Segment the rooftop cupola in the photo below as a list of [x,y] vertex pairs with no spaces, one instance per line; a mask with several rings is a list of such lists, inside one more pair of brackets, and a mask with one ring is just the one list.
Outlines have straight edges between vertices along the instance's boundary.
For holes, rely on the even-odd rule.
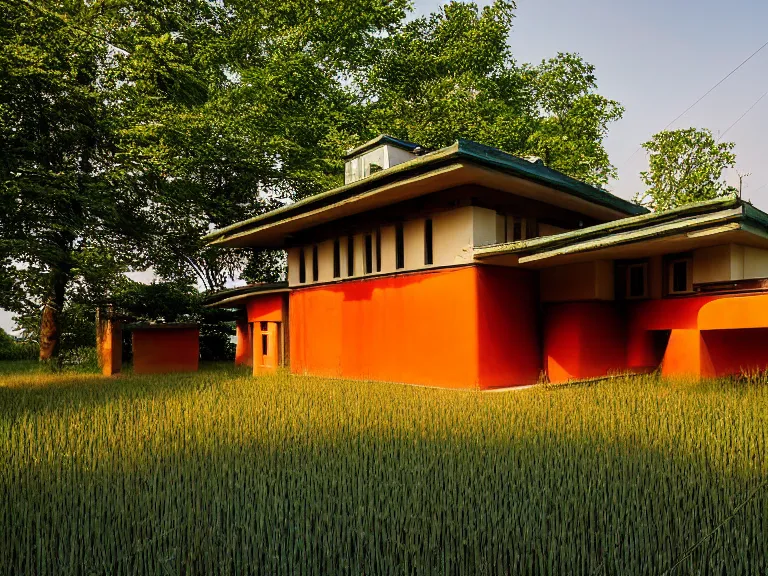
[[416,144],[397,139],[386,135],[379,136],[349,151],[345,156],[345,184],[349,184],[367,177],[374,173],[408,161],[418,156],[422,149]]

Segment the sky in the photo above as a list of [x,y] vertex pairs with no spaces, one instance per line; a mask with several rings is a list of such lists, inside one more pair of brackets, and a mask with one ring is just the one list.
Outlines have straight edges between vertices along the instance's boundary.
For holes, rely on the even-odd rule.
[[[619,178],[608,185],[609,191],[628,199],[643,188],[638,174],[647,167],[647,158],[639,146],[662,129],[750,55],[768,41],[768,3],[757,0],[732,0],[726,3],[709,0],[646,0],[642,2],[623,0],[517,0],[516,20],[508,42],[517,61],[535,63],[561,52],[576,52],[596,67],[599,94],[620,102],[625,108],[624,118],[612,125],[605,144],[612,162],[617,167]],[[768,89],[768,52],[768,46],[669,128],[709,128],[718,137],[755,103],[755,108],[724,135],[724,140],[736,142],[737,167],[725,175],[731,185],[739,185],[737,172],[751,174],[744,179],[743,197],[768,212],[768,96],[757,102]],[[436,10],[442,2],[432,0],[414,0],[415,14],[424,15]],[[11,332],[14,326],[9,313],[0,309],[0,327]],[[481,0],[480,5],[491,3]]]
[[[621,0],[517,0],[516,18],[509,42],[517,62],[537,63],[560,52],[576,52],[596,67],[599,94],[620,102],[625,108],[624,118],[612,125],[605,144],[612,162],[618,168],[619,178],[608,185],[611,192],[628,199],[643,188],[639,175],[647,166],[647,156],[637,149],[655,133],[661,130],[751,54],[768,41],[768,3],[755,0],[733,0],[727,3],[704,0],[647,0],[640,2]],[[768,45],[687,114],[669,128],[710,128],[717,138],[768,90]],[[768,99],[767,95],[751,112],[725,134],[724,141],[734,141],[738,165],[725,176],[731,185],[738,185],[738,172],[752,174],[744,179],[743,196],[768,211],[768,163],[764,160],[768,147]],[[433,0],[415,0],[415,10],[423,15],[436,10],[441,3]]]

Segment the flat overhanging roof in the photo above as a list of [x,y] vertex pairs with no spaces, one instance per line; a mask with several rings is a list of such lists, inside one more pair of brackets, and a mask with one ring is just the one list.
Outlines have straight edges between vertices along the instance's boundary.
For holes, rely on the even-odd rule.
[[215,231],[205,237],[210,244],[233,247],[255,247],[276,248],[285,246],[287,238],[304,229],[442,190],[466,184],[480,184],[552,204],[584,214],[599,220],[611,220],[648,212],[644,208],[539,164],[529,162],[496,149],[466,140],[459,140],[453,145],[381,171],[363,179]]
[[271,294],[287,293],[289,290],[287,282],[278,282],[276,283],[267,283],[255,284],[229,289],[217,291],[207,296],[204,301],[204,307],[213,308],[238,308],[244,305],[246,300],[253,297]]
[[475,260],[483,263],[538,268],[588,260],[637,258],[658,254],[687,251],[695,248],[726,243],[737,243],[768,248],[768,215],[737,198],[723,198],[689,205],[671,210],[629,218],[555,235],[514,242],[475,248],[473,252]]

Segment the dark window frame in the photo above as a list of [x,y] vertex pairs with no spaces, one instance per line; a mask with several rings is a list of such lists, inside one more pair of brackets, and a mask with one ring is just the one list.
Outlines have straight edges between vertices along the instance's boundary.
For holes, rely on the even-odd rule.
[[433,265],[434,261],[433,246],[433,223],[432,219],[426,219],[424,226],[424,265]]
[[354,241],[354,236],[348,236],[347,249],[347,276],[350,277],[354,276],[355,272],[354,267],[354,256],[355,252]]
[[306,269],[305,252],[302,247],[299,252],[299,283],[303,284],[306,283]]
[[371,274],[373,271],[373,239],[372,234],[366,234],[364,238],[364,274]]
[[376,271],[381,273],[382,267],[381,244],[381,229],[377,227],[376,232],[375,244],[376,256]]
[[395,225],[395,268],[398,270],[405,268],[404,255],[404,228],[402,222]]
[[[665,256],[663,262],[663,291],[665,296],[676,296],[693,294],[694,290],[692,278],[693,266],[693,258],[691,253],[679,253]],[[685,269],[685,286],[683,290],[677,290],[675,286],[675,265],[682,264]]]
[[313,282],[319,282],[319,263],[318,246],[314,244],[312,255],[312,270]]
[[333,245],[333,278],[340,278],[341,276],[340,248],[340,239],[336,238]]
[[[647,298],[649,293],[648,262],[633,262],[627,264],[626,273],[625,298],[628,299],[640,299]],[[641,277],[643,290],[641,294],[633,294],[632,275],[632,270],[639,270],[643,273]]]

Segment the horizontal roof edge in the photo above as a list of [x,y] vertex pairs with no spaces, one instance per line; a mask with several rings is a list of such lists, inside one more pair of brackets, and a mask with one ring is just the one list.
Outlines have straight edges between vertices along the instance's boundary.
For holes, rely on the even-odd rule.
[[639,215],[648,213],[647,209],[593,186],[570,177],[553,169],[521,159],[495,148],[464,139],[459,139],[453,145],[424,155],[375,173],[368,177],[303,199],[268,212],[214,231],[203,237],[210,243],[220,243],[226,235],[237,230],[246,229],[258,224],[269,223],[287,218],[294,213],[302,213],[317,205],[329,205],[336,200],[354,196],[388,183],[396,181],[413,172],[426,172],[430,169],[450,160],[463,159],[511,174],[522,179],[530,180],[600,206],[628,215]]
[[238,222],[207,234],[203,239],[211,242],[233,231],[258,223],[271,220],[276,216],[288,215],[294,212],[300,213],[311,208],[316,204],[320,204],[329,199],[334,200],[355,195],[399,179],[401,175],[427,167],[431,164],[437,164],[445,160],[449,160],[455,156],[458,150],[458,144],[450,146],[377,172],[365,178],[330,190],[306,197],[298,201],[243,221]]
[[[649,213],[641,215],[617,220],[589,227],[549,236],[538,237],[533,239],[480,247],[475,249],[475,256],[480,258],[503,254],[525,252],[533,253],[542,250],[548,250],[578,242],[606,237],[612,235],[663,223],[682,218],[711,213],[730,208],[735,208],[745,204],[737,198],[729,197],[705,201],[687,205],[661,212]],[[768,224],[768,215],[752,207],[756,212],[765,216]]]
[[204,298],[204,307],[215,307],[226,303],[235,301],[253,296],[257,296],[261,294],[270,294],[288,292],[289,290],[287,281],[282,282],[254,284],[228,289],[216,291],[208,295]]
[[609,192],[566,175],[543,164],[531,162],[507,153],[495,148],[464,139],[459,139],[457,143],[460,154],[503,169],[511,169],[517,176],[538,182],[608,208],[630,215],[647,214],[649,209],[619,197]]

